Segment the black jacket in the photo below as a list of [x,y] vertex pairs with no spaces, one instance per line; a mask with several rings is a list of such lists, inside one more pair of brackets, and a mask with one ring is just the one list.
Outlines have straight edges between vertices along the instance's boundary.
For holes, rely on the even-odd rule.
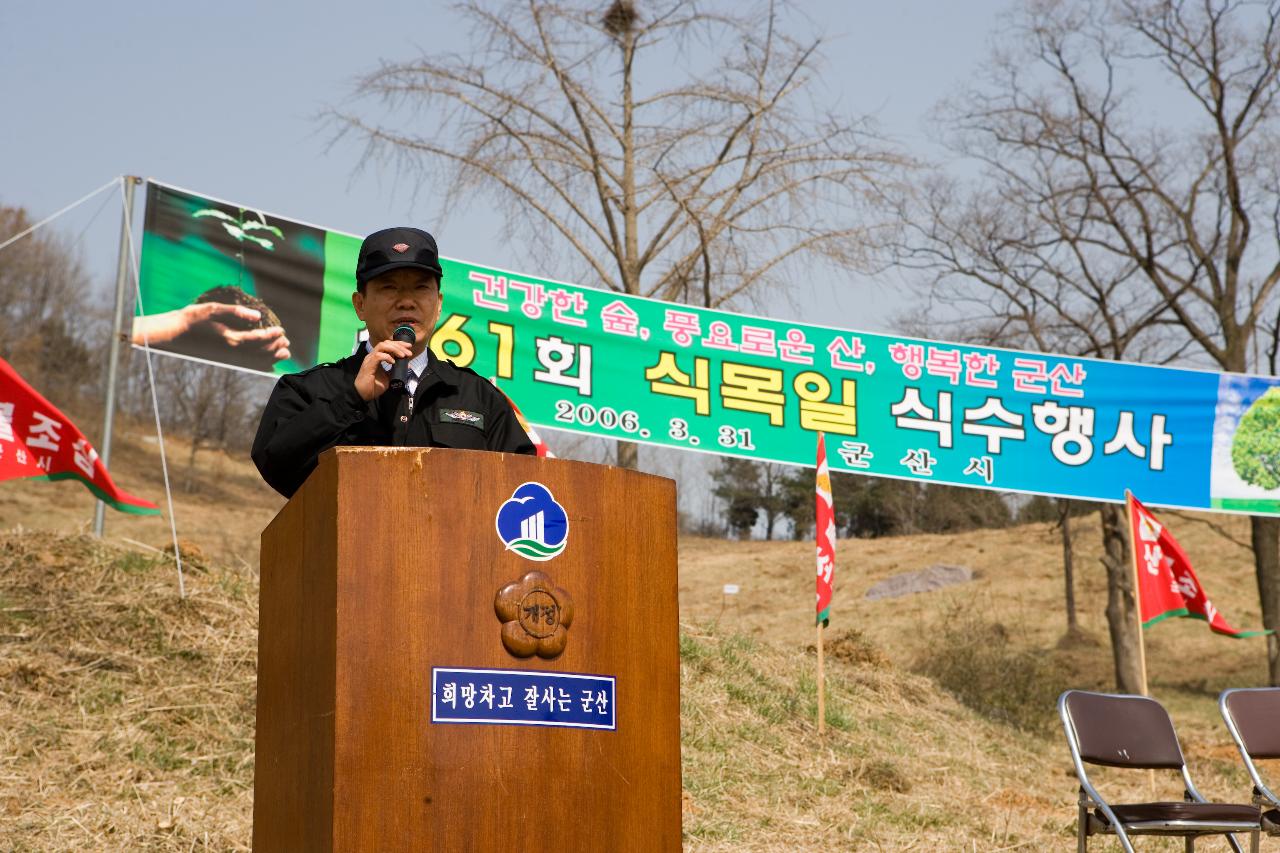
[[[286,497],[292,496],[316,467],[318,454],[337,445],[380,446],[401,445],[491,450],[533,455],[537,452],[518,422],[509,403],[497,389],[473,371],[429,355],[427,371],[419,382],[410,407],[405,395],[390,391],[367,403],[356,392],[354,381],[366,354],[363,349],[343,360],[279,378],[266,406],[252,447],[252,458],[265,481]],[[399,416],[408,414],[407,421],[399,422]]]

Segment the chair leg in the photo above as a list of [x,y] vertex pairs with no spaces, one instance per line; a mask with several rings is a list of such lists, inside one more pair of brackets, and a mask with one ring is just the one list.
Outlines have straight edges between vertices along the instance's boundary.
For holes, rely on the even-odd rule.
[[1077,853],[1087,853],[1088,848],[1087,833],[1088,812],[1083,806],[1078,809],[1077,832]]
[[1260,829],[1256,829],[1250,833],[1250,847],[1251,853],[1259,853],[1260,849]]
[[1186,836],[1184,839],[1185,849],[1186,853],[1194,853],[1195,845],[1195,840],[1193,836]]
[[1117,838],[1120,843],[1124,853],[1135,853],[1135,849],[1124,828],[1123,824],[1117,824],[1114,828]]

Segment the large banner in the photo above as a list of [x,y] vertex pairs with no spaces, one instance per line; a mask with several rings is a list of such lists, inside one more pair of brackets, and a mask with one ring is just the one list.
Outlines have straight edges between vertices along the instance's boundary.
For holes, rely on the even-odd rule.
[[[536,425],[649,444],[810,466],[817,432],[826,432],[831,470],[1086,499],[1121,502],[1126,487],[1157,505],[1280,514],[1280,390],[1276,379],[1095,360],[865,333],[839,327],[787,322],[630,296],[443,258],[444,309],[432,346],[437,353],[494,380]],[[135,340],[180,356],[271,373],[293,371],[350,354],[361,331],[350,302],[360,239],[152,183],[149,187]]]

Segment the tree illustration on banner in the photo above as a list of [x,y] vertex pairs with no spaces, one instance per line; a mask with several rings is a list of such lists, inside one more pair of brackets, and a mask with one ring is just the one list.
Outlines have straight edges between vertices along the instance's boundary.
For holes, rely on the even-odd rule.
[[1255,401],[1240,420],[1232,442],[1231,451],[1232,464],[1239,475],[1246,483],[1270,490],[1280,487],[1280,388],[1271,388]]
[[1173,535],[1133,495],[1128,495],[1131,538],[1136,566],[1140,620],[1142,627],[1147,628],[1167,618],[1183,616],[1205,620],[1214,632],[1237,638],[1265,635],[1268,631],[1239,631],[1231,626],[1213,604],[1193,571],[1188,557]]

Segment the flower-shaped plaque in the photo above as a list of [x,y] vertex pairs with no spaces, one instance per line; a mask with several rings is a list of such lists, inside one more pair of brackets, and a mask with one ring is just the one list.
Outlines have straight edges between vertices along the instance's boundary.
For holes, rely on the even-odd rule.
[[495,598],[495,612],[502,623],[501,636],[505,649],[515,657],[526,658],[535,655],[548,659],[558,657],[567,645],[567,630],[572,622],[574,613],[573,602],[567,592],[553,583],[549,576],[542,572],[533,571],[500,589]]

